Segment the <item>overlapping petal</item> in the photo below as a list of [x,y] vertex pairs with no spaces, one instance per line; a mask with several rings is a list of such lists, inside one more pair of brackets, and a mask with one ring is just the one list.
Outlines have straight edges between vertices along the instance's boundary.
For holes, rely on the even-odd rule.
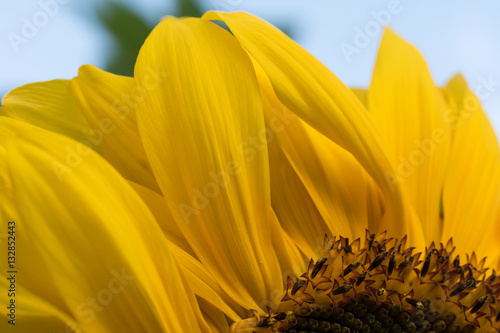
[[[367,228],[375,233],[388,229],[391,237],[409,236],[411,246],[422,248],[431,241],[447,241],[451,235],[461,254],[475,251],[499,263],[500,249],[490,246],[499,230],[500,194],[500,151],[497,140],[477,100],[460,76],[455,78],[439,93],[419,52],[389,30],[385,32],[370,88],[348,90],[324,65],[276,29],[249,14],[208,12],[203,19],[165,19],[152,33],[140,52],[133,78],[119,77],[88,66],[82,67],[77,78],[22,86],[6,95],[0,113],[40,127],[0,117],[0,210],[3,221],[15,220],[18,226],[19,262],[19,313],[24,331],[81,329],[86,332],[213,332],[227,331],[229,322],[245,318],[248,309],[275,305],[282,296],[285,276],[299,276],[303,268],[302,254],[316,259],[324,234],[361,237]],[[207,20],[224,20],[232,34],[228,32]],[[2,277],[0,287],[7,287],[8,280]],[[1,273],[6,272],[5,261],[0,264]],[[5,293],[0,298],[6,304]]]
[[444,220],[443,231],[444,237],[451,234],[455,243],[464,254],[476,251],[481,256],[488,256],[492,259],[498,256],[498,246],[490,246],[497,240],[490,240],[489,235],[499,236],[493,232],[497,229],[498,219],[497,215],[500,199],[500,150],[497,138],[489,121],[481,108],[479,99],[469,90],[463,77],[459,75],[450,81],[447,87],[455,103],[456,112],[450,112],[446,118],[453,133],[450,161],[446,175],[443,191],[443,210]]
[[[44,312],[32,313],[18,320],[16,328],[25,331],[37,331],[36,327],[41,323],[56,332],[79,328],[86,332],[138,331],[143,332],[174,331],[201,331],[196,318],[201,315],[190,289],[184,282],[170,253],[169,247],[153,217],[140,198],[110,165],[90,149],[79,165],[69,166],[64,148],[74,146],[77,142],[18,121],[1,116],[0,123],[1,183],[2,221],[16,220],[17,278],[19,293],[15,296],[20,309],[37,311],[36,299],[42,299],[48,303]],[[7,271],[6,260],[0,263],[2,275]],[[7,292],[0,295],[3,304],[7,304]],[[1,325],[7,325],[4,314]]]
[[443,119],[446,108],[445,102],[433,81],[423,58],[415,48],[400,38],[389,29],[385,29],[370,87],[367,96],[367,103],[369,112],[375,121],[396,165],[395,174],[389,175],[391,180],[400,184],[420,219],[426,240],[439,239],[442,231],[442,224],[440,216],[440,204],[444,179],[447,169],[450,147],[450,139],[449,128]]
[[4,96],[2,100],[2,107],[0,110],[0,115],[6,116],[26,122],[53,132],[62,134],[84,143],[91,147],[93,146],[88,140],[88,133],[90,133],[90,125],[80,111],[72,96],[69,80],[53,80],[51,81],[31,83],[17,88],[11,91]]
[[155,218],[156,222],[160,227],[168,241],[188,253],[194,258],[196,257],[188,242],[175,222],[173,217],[167,205],[163,196],[148,188],[133,182],[129,182],[130,185],[146,204]]
[[88,121],[91,127],[88,137],[92,145],[102,147],[102,154],[125,178],[158,192],[159,189],[146,156],[138,131],[135,113],[136,102],[141,99],[142,89],[134,85],[134,79],[105,72],[90,65],[80,67],[78,76],[71,81],[71,89],[76,102],[82,113]]
[[[368,197],[372,195],[378,196],[377,192],[369,191],[376,188],[372,180],[353,156],[305,123],[287,109],[277,98],[269,81],[263,72],[258,69],[264,107],[268,129],[268,143],[273,149],[270,153],[271,171],[274,175],[272,191],[278,192],[273,194],[273,207],[282,218],[281,223],[285,225],[285,230],[294,233],[300,238],[309,234],[309,246],[321,246],[325,233],[353,238],[362,237],[368,227],[376,233],[382,219],[380,203],[375,206],[379,209],[379,215],[375,213]],[[302,216],[300,212],[311,215]]]
[[[231,297],[246,308],[256,308],[273,301],[283,288],[280,263],[273,248],[272,235],[276,230],[270,215],[269,175],[266,146],[261,149],[252,146],[252,142],[264,128],[263,114],[258,86],[250,59],[230,33],[212,23],[197,19],[182,19],[166,18],[149,36],[140,52],[135,70],[136,85],[145,87],[144,98],[136,105],[139,129],[147,155],[166,201],[179,227],[199,259],[212,273]],[[150,81],[160,77],[168,78],[155,87],[148,87]],[[301,257],[292,251],[287,256]]]
[[321,236],[325,234],[328,228],[307,190],[281,149],[275,142],[269,145],[270,160],[271,190],[271,194],[272,206],[282,226],[297,245],[306,256],[312,258],[316,257],[317,248],[320,248],[323,240]]
[[402,223],[393,226],[394,235],[402,236],[409,228],[408,217],[398,184],[389,184],[386,174],[393,172],[392,165],[377,130],[363,106],[353,93],[321,63],[310,54],[277,29],[252,15],[241,12],[232,13],[208,12],[202,18],[209,20],[220,20],[225,22],[231,31],[245,49],[265,71],[271,82],[276,94],[283,104],[315,129],[352,154],[374,179],[384,194],[383,200],[386,201],[386,213]]

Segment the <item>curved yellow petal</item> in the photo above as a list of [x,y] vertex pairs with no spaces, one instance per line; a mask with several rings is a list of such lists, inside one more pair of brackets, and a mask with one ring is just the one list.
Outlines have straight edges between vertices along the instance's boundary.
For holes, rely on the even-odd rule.
[[176,223],[163,196],[152,190],[137,183],[129,182],[129,184],[142,199],[146,204],[155,218],[158,225],[159,225],[168,241],[174,244],[194,257],[196,257],[192,249],[179,228]]
[[[449,118],[451,128],[454,133],[450,160],[444,184],[443,195],[444,225],[443,235],[453,235],[453,240],[459,250],[464,253],[475,251],[481,256],[487,256],[495,257],[499,250],[497,246],[490,246],[497,242],[498,234],[494,233],[498,220],[498,214],[500,195],[500,150],[497,138],[476,96],[469,90],[463,77],[457,76],[450,81],[447,87],[455,100],[457,110],[456,117]],[[490,239],[489,235],[494,235],[495,240]]]
[[[190,301],[194,296],[184,283],[160,230],[152,215],[139,197],[126,182],[105,160],[91,150],[79,165],[72,167],[67,164],[65,148],[77,144],[73,140],[6,117],[0,117],[0,155],[2,180],[0,198],[3,207],[11,207],[2,211],[2,221],[16,221],[16,245],[19,250],[16,265],[18,282],[33,294],[48,301],[86,332],[109,332],[126,331],[141,332],[179,331],[200,332],[195,314],[197,305]],[[17,328],[23,331],[34,323],[20,317]],[[19,304],[28,303],[29,294],[16,294]],[[7,273],[6,260],[0,263],[1,274]],[[7,293],[0,293],[1,304],[7,304]],[[64,331],[64,327],[53,327],[54,332]],[[66,171],[62,180],[59,168]]]
[[[275,148],[270,153],[271,169],[276,168],[281,172],[288,167],[293,167],[286,174],[274,175],[272,191],[277,191],[281,197],[273,201],[273,207],[279,208],[278,203],[285,206],[279,211],[279,215],[294,213],[295,218],[287,217],[286,222],[294,222],[295,226],[287,225],[284,229],[288,231],[290,227],[300,230],[299,234],[308,235],[304,231],[306,225],[316,223],[309,232],[316,230],[314,236],[309,235],[310,247],[322,246],[324,236],[327,232],[331,235],[340,235],[351,238],[364,237],[366,227],[378,233],[377,224],[381,219],[381,215],[375,216],[368,216],[375,211],[370,210],[368,196],[370,187],[374,186],[373,182],[353,156],[302,121],[287,109],[277,98],[269,81],[263,73],[259,72],[259,78],[268,128],[268,137],[279,142],[279,148]],[[299,209],[312,214],[316,213],[307,200],[311,200],[320,216],[311,220],[306,219],[302,221],[295,220],[303,214],[295,212]],[[285,208],[295,201],[296,208],[289,208],[291,212],[282,212]],[[290,189],[290,175],[295,180],[294,189]],[[300,195],[301,188],[307,190],[305,194]],[[283,161],[283,157],[279,157],[284,154],[289,161]],[[277,144],[270,141],[270,146]],[[292,191],[288,194],[281,193]],[[296,198],[290,197],[297,194]]]
[[324,236],[329,230],[310,195],[295,171],[277,143],[276,141],[269,144],[271,187],[271,196],[272,206],[281,225],[288,235],[292,238],[299,248],[307,257],[316,258],[317,249],[321,248]]
[[71,88],[76,102],[89,123],[92,129],[89,133],[89,139],[94,146],[101,146],[103,156],[127,179],[159,192],[159,189],[146,156],[138,131],[135,113],[135,105],[142,95],[142,90],[135,86],[133,78],[111,74],[90,65],[85,65],[80,68],[78,76],[72,79]]
[[385,29],[367,98],[369,112],[375,121],[397,167],[392,177],[394,182],[400,183],[407,196],[409,203],[413,206],[422,223],[425,238],[429,241],[441,238],[442,224],[440,216],[440,204],[450,145],[449,129],[443,118],[446,108],[446,104],[439,91],[434,84],[428,69],[423,58],[415,48],[400,38],[389,29]]
[[197,302],[200,306],[201,311],[203,315],[203,319],[207,324],[210,329],[210,332],[218,332],[222,333],[225,332],[229,332],[229,325],[228,320],[224,314],[220,310],[220,309],[204,299],[200,297],[197,297]]
[[185,277],[187,282],[191,287],[196,295],[204,299],[208,302],[215,306],[221,311],[227,315],[230,319],[235,321],[245,317],[247,309],[240,306],[232,299],[229,297],[205,266],[204,266],[196,259],[186,252],[175,246],[171,246],[172,254],[178,263]]
[[[491,236],[491,242],[493,243],[497,242],[497,238],[500,233],[500,206],[499,204],[497,215],[494,232]],[[490,262],[493,269],[500,270],[500,253],[497,253],[495,257],[495,255],[488,255],[489,261]]]
[[250,60],[238,43],[228,32],[212,23],[197,19],[181,19],[167,18],[154,29],[141,49],[135,68],[136,85],[147,87],[152,78],[167,77],[153,89],[144,89],[144,99],[137,104],[137,114],[139,129],[147,155],[166,201],[179,227],[199,259],[212,273],[230,297],[246,308],[257,308],[259,302],[270,299],[273,292],[283,288],[280,272],[280,264],[273,250],[268,215],[270,209],[269,180],[266,145],[256,149],[251,144],[265,128],[258,86]]
[[3,97],[0,115],[6,116],[29,123],[42,128],[71,137],[77,141],[85,143],[89,147],[96,148],[88,141],[88,136],[90,132],[90,125],[80,111],[72,96],[70,88],[70,80],[51,80],[53,81],[39,82],[27,84],[12,90]]
[[[207,270],[198,260],[192,249],[175,222],[164,198],[157,193],[145,187],[135,183],[129,183],[141,197],[155,217],[157,222],[163,231],[167,240],[172,243],[170,248],[174,257],[180,266],[184,276],[196,295],[201,297],[208,302],[224,313],[233,320],[238,320],[245,316],[245,310],[237,305],[224,291]],[[210,312],[215,312],[211,308]],[[239,311],[238,315],[235,311]]]
[[[71,317],[46,300],[32,293],[17,282],[15,288],[16,298],[5,298],[5,308],[0,317],[0,330],[3,332],[15,331],[16,328],[22,328],[24,332],[65,332],[65,328],[72,329],[76,329],[78,326]],[[7,273],[7,276],[1,275],[0,284],[0,289],[6,291],[7,295],[11,292],[11,281],[7,279],[11,275]],[[6,242],[0,242],[0,245],[8,246]],[[11,300],[14,300],[13,305],[11,305]],[[55,331],[56,327],[60,331]]]
[[394,234],[403,236],[408,229],[407,216],[398,184],[389,183],[386,175],[394,171],[377,131],[362,104],[350,90],[331,72],[323,64],[277,29],[249,14],[241,12],[230,13],[208,12],[202,18],[209,20],[223,20],[231,31],[245,49],[266,72],[278,97],[284,105],[315,129],[352,154],[373,178],[386,196],[387,206],[386,213],[402,223],[391,225]]
[[368,91],[367,89],[357,88],[351,88],[351,90],[365,107],[366,108],[368,108]]
[[[290,236],[286,233],[284,228],[280,224],[278,219],[274,211],[271,209],[267,211],[269,215],[268,220],[268,231],[271,235],[271,238],[274,251],[279,261],[281,268],[281,276],[280,280],[285,284],[288,276],[298,276],[303,273],[306,268],[307,261],[305,260],[303,252],[299,250],[297,246]],[[277,288],[273,293],[272,297],[264,302],[261,302],[261,309],[268,306],[273,307],[276,300],[281,300],[283,293]]]

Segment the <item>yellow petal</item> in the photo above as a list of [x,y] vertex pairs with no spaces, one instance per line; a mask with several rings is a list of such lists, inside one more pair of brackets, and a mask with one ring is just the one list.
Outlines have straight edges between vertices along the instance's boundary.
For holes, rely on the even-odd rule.
[[387,181],[386,174],[392,172],[392,167],[377,132],[363,106],[353,93],[332,73],[319,61],[277,29],[257,18],[242,12],[231,13],[209,12],[202,17],[208,20],[223,20],[231,31],[245,49],[262,67],[270,79],[276,94],[284,105],[315,129],[352,154],[373,178],[386,196],[388,214],[401,223],[391,226],[395,235],[404,235],[408,229],[406,214],[398,184],[392,184]]
[[135,106],[142,93],[141,89],[134,86],[134,79],[105,72],[90,65],[80,67],[78,76],[71,81],[71,88],[77,103],[92,128],[88,137],[93,146],[101,146],[103,156],[127,179],[147,187],[158,192],[159,189],[148,161],[138,132],[135,113]]
[[[270,146],[279,144],[279,148],[274,147],[270,154],[272,177],[272,189],[273,206],[280,216],[287,215],[286,220],[279,219],[283,223],[289,222],[284,227],[286,231],[297,229],[294,233],[300,239],[308,233],[303,230],[310,224],[317,224],[310,227],[308,238],[310,248],[321,247],[325,233],[351,238],[364,237],[366,227],[378,233],[376,223],[381,220],[381,215],[376,216],[368,215],[373,212],[368,205],[369,188],[374,186],[373,182],[353,156],[292,114],[275,96],[271,85],[263,73],[259,71],[259,77],[268,127]],[[296,178],[292,185],[288,177]],[[312,220],[302,214],[305,214],[312,214]],[[294,168],[283,173],[289,167]],[[317,210],[310,206],[312,203]],[[321,216],[314,216],[317,212]],[[305,218],[301,222],[298,218]]]
[[367,89],[355,88],[351,88],[351,90],[365,107],[366,108],[368,107],[367,103],[368,95],[368,91]]
[[[280,280],[284,283],[288,276],[298,276],[302,274],[306,268],[306,262],[303,253],[299,250],[290,236],[286,233],[284,228],[280,224],[278,218],[273,210],[269,210],[268,225],[270,235],[271,233],[272,244],[276,255],[282,268]],[[273,307],[275,299],[281,299],[283,294],[281,290],[274,290],[272,299],[268,300],[267,304],[261,303],[261,307],[268,306]]]
[[[24,287],[18,282],[15,288],[17,297],[14,298],[15,314],[15,319],[11,313],[11,309],[7,309],[1,314],[0,329],[3,332],[9,332],[16,328],[20,327],[26,332],[49,332],[53,331],[58,332],[64,332],[65,328],[77,328],[78,326],[72,318],[49,302],[32,293]],[[7,278],[10,274],[6,276],[1,275],[0,284],[0,288],[8,293],[11,288],[11,283]],[[10,304],[11,298],[1,298],[6,301],[6,309]],[[14,320],[15,326],[7,321]],[[7,246],[5,241],[0,244]],[[55,331],[54,328],[59,328],[59,331]],[[22,306],[20,306],[22,300]]]
[[1,114],[16,119],[23,121],[48,130],[68,136],[78,141],[83,142],[90,147],[92,146],[87,137],[90,129],[90,125],[80,111],[72,96],[70,88],[70,80],[51,80],[53,81],[40,82],[24,85],[13,90],[3,96]]
[[498,234],[494,233],[495,227],[498,223],[498,211],[500,196],[500,151],[497,139],[489,121],[484,113],[476,96],[469,90],[463,77],[457,76],[449,82],[447,87],[454,98],[458,111],[454,117],[448,118],[451,128],[454,133],[452,149],[443,191],[444,221],[443,236],[453,236],[454,244],[464,253],[475,251],[481,256],[487,256],[495,257],[498,253],[498,247],[491,245],[496,243],[498,239],[491,239],[489,235],[497,238]]
[[157,223],[159,225],[168,241],[174,244],[194,257],[196,257],[192,249],[179,228],[176,223],[163,196],[148,188],[132,182],[128,182],[131,186],[140,196],[146,204],[154,216]]
[[211,332],[229,332],[229,327],[228,320],[220,310],[220,309],[215,306],[201,297],[197,297],[197,302],[200,306],[200,308],[203,314],[204,321],[207,323],[211,330]]
[[146,152],[163,194],[178,225],[201,262],[208,268],[230,296],[245,308],[258,308],[258,302],[270,299],[272,292],[283,288],[279,263],[272,247],[268,215],[270,209],[269,180],[266,145],[254,149],[251,144],[265,128],[258,86],[249,57],[228,32],[212,23],[197,19],[181,19],[167,18],[154,29],[141,50],[135,68],[136,85],[145,87],[153,80],[168,77],[153,89],[144,89],[144,99],[137,104],[137,115],[140,134],[143,139]]
[[[227,315],[231,319],[236,321],[245,316],[245,309],[240,307],[228,296],[203,265],[199,262],[189,244],[176,224],[164,198],[157,193],[147,188],[135,183],[129,183],[148,206],[165,235],[166,239],[171,243],[171,250],[173,255],[181,268],[188,283],[192,288],[194,293],[208,302]],[[239,310],[239,315],[234,312]],[[213,313],[213,308],[209,310]]]
[[[500,206],[499,204],[497,216],[496,220],[494,233],[492,235],[491,239],[492,242],[496,242],[497,238],[500,233]],[[499,270],[500,268],[500,253],[497,253],[495,257],[494,253],[493,255],[488,254],[489,262],[490,262],[493,269]]]
[[229,318],[235,321],[245,317],[245,313],[248,309],[240,307],[234,300],[229,297],[205,266],[204,266],[196,259],[189,254],[173,244],[171,247],[172,254],[178,263],[185,277],[187,282],[191,287],[196,295],[204,299],[208,302],[217,307],[221,311],[225,313]]
[[[148,209],[127,183],[105,160],[91,150],[79,165],[68,166],[65,147],[71,147],[78,143],[70,139],[3,116],[0,120],[0,152],[2,163],[1,206],[11,206],[1,216],[3,221],[16,220],[16,245],[19,250],[16,265],[18,282],[33,294],[45,300],[75,322],[83,332],[108,332],[131,331],[137,332],[184,331],[200,331],[190,299],[194,296],[184,283],[158,226]],[[18,329],[22,331],[34,324],[20,317]],[[21,304],[27,304],[29,295],[19,293],[17,301]],[[7,261],[0,261],[1,274],[5,274]],[[0,293],[1,304],[7,304],[7,293]],[[50,327],[55,332],[64,331],[64,327]]]
[[315,258],[317,252],[315,251],[317,247],[321,246],[324,236],[329,230],[317,208],[299,177],[278,145],[271,143],[269,147],[271,178],[271,197],[273,209],[286,233],[291,237],[303,253],[308,257]]
[[439,91],[435,86],[424,60],[415,48],[401,39],[389,29],[385,30],[368,94],[368,110],[376,123],[385,142],[390,149],[394,163],[397,167],[393,176],[394,182],[400,183],[411,204],[422,222],[425,237],[428,241],[440,239],[442,228],[440,216],[440,203],[450,144],[448,127],[445,123],[443,117],[446,105]]

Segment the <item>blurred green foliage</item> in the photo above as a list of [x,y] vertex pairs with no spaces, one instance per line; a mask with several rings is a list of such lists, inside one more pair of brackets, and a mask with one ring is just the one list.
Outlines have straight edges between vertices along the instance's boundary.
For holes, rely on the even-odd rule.
[[[155,25],[149,22],[124,3],[113,1],[108,1],[98,8],[96,15],[99,22],[108,32],[111,36],[114,44],[111,52],[106,62],[106,70],[113,73],[122,75],[133,76],[134,65],[140,48]],[[161,17],[168,14],[178,16],[189,16],[200,17],[202,14],[199,4],[193,0],[176,0],[177,4],[177,9],[175,13],[161,12],[160,16],[154,19],[157,23]]]

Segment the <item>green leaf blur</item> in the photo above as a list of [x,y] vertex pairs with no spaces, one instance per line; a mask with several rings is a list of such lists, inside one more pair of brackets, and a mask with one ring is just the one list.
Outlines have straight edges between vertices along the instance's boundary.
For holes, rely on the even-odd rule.
[[[113,42],[110,46],[110,52],[106,61],[106,70],[113,73],[122,75],[133,76],[134,64],[141,46],[155,25],[144,18],[124,3],[113,1],[108,1],[97,9],[97,20],[112,37]],[[172,13],[165,11],[160,11],[158,17],[153,18],[153,22],[158,22],[164,15],[189,16],[200,17],[202,13],[200,6],[196,1],[190,0],[177,0],[177,10]]]

